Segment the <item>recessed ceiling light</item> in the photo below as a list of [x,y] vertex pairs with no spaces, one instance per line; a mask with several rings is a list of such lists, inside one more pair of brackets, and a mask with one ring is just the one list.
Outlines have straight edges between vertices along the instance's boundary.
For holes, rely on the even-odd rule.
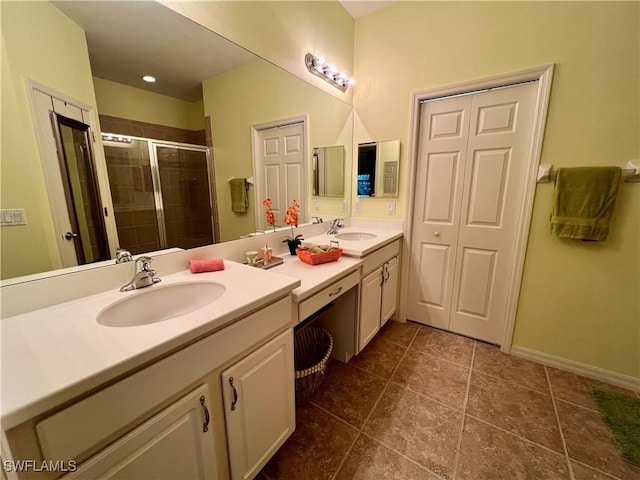
[[152,76],[147,75],[143,77],[143,80],[146,82],[152,83],[156,82],[156,78]]

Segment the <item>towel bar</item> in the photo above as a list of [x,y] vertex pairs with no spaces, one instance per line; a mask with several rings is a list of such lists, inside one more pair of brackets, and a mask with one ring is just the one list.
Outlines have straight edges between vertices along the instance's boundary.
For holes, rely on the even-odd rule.
[[[636,160],[630,160],[622,170],[621,174],[624,181],[626,182],[635,183],[640,182],[640,161]],[[555,171],[552,164],[540,164],[538,170],[537,183],[548,183],[557,177],[557,168]]]

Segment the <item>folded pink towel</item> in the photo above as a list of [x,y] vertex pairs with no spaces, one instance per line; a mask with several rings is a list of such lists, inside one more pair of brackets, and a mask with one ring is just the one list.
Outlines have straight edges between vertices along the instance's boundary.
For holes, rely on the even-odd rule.
[[217,271],[224,270],[224,263],[222,258],[211,258],[213,259],[197,260],[190,260],[190,272],[195,273],[212,272]]

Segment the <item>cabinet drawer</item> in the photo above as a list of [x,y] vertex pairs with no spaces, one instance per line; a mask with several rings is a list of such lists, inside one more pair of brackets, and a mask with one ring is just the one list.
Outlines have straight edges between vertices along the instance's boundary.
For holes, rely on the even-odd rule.
[[148,418],[151,411],[191,384],[243,351],[257,344],[292,322],[291,296],[278,301],[163,359],[39,422],[35,427],[44,459],[63,460],[77,459],[94,447],[103,446],[106,442],[136,426],[135,422]]
[[302,321],[317,311],[324,306],[338,298],[345,293],[351,288],[359,283],[359,271],[356,271],[342,278],[299,304],[299,320]]
[[364,277],[385,262],[394,257],[399,255],[400,249],[400,240],[395,240],[395,241],[387,245],[364,257],[363,261],[362,273]]

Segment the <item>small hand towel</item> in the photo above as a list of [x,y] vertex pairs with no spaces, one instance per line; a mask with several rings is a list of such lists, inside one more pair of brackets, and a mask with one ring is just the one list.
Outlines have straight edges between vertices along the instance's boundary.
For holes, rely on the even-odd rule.
[[232,211],[238,213],[246,213],[248,206],[248,198],[245,178],[233,178],[229,180],[231,193],[232,207]]
[[551,233],[560,237],[596,241],[602,241],[606,239],[609,231],[609,222],[612,216],[621,176],[621,169],[617,167],[582,167],[578,168],[559,169],[556,180],[553,202],[553,209],[551,219]]
[[193,273],[197,273],[212,272],[217,271],[224,270],[224,263],[222,258],[211,258],[213,259],[197,260],[190,260],[190,271]]

